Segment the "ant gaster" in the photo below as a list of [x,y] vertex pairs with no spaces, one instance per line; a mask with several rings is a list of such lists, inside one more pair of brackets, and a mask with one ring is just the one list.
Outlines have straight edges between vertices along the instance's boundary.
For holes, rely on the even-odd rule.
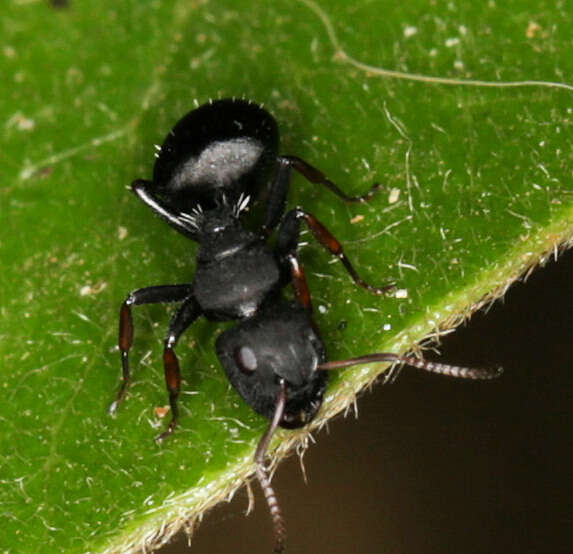
[[[226,99],[211,102],[191,111],[176,124],[157,153],[152,180],[135,180],[130,187],[139,198],[176,230],[199,243],[194,277],[192,283],[154,286],[138,289],[128,295],[120,309],[119,344],[122,359],[123,383],[109,411],[114,414],[125,395],[130,381],[129,354],[133,341],[132,306],[153,303],[181,303],[171,320],[164,344],[163,359],[172,420],[157,439],[161,440],[173,432],[178,422],[178,397],[182,380],[175,347],[183,332],[201,316],[214,321],[236,320],[237,325],[222,333],[216,341],[216,352],[230,382],[253,409],[272,421],[255,449],[256,472],[268,504],[274,527],[276,552],[283,552],[286,535],[284,521],[264,464],[265,454],[276,427],[298,428],[308,424],[319,410],[326,386],[328,370],[372,362],[404,363],[429,371],[473,379],[486,379],[497,376],[497,371],[456,367],[389,353],[380,353],[338,361],[328,361],[324,344],[312,316],[311,298],[304,274],[297,258],[301,223],[306,224],[320,244],[340,260],[356,284],[376,294],[386,294],[394,284],[375,287],[362,280],[346,256],[340,243],[314,216],[300,207],[285,212],[291,173],[293,168],[312,183],[324,185],[345,202],[364,202],[374,194],[378,184],[363,196],[348,196],[320,171],[298,157],[278,155],[279,134],[275,119],[260,106],[244,100]],[[289,284],[293,285],[294,301],[283,300],[281,292]],[[267,245],[267,239],[277,229],[274,247]]]

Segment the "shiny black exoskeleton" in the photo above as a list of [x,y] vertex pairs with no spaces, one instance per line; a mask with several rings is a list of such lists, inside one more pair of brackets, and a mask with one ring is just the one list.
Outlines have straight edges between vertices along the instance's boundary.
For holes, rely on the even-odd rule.
[[[262,308],[257,315],[226,331],[218,339],[216,345],[217,354],[230,382],[244,399],[258,412],[271,418],[275,412],[280,380],[284,380],[287,388],[286,406],[280,424],[284,428],[296,428],[307,423],[316,415],[321,403],[326,384],[327,372],[318,371],[318,366],[326,361],[326,350],[307,307],[283,301],[273,302]],[[269,389],[274,394],[268,395]]]
[[[469,370],[387,353],[375,354],[334,362],[327,361],[326,350],[312,316],[311,297],[297,255],[301,223],[305,223],[322,246],[339,258],[355,283],[376,294],[385,294],[393,286],[373,287],[360,278],[344,253],[341,244],[314,216],[301,208],[285,211],[291,171],[296,170],[313,183],[322,184],[347,202],[365,201],[372,195],[377,185],[367,194],[357,197],[347,196],[321,172],[300,158],[278,155],[278,124],[261,106],[242,100],[226,99],[203,105],[182,118],[167,136],[158,153],[151,181],[135,180],[131,189],[140,199],[178,231],[199,243],[194,277],[191,283],[153,286],[133,291],[122,304],[120,314],[119,345],[122,359],[123,383],[109,411],[114,413],[125,395],[130,379],[128,354],[133,342],[132,306],[153,303],[181,303],[171,320],[164,344],[163,359],[172,415],[169,427],[157,438],[162,439],[174,431],[178,421],[177,400],[182,382],[175,347],[183,332],[201,316],[217,321],[231,320],[238,323],[220,335],[216,343],[217,355],[231,383],[253,409],[272,421],[260,442],[255,456],[258,477],[270,508],[276,535],[275,551],[282,551],[286,532],[277,501],[264,467],[264,459],[271,436],[277,427],[296,428],[308,424],[319,410],[327,382],[328,370],[362,363],[379,362],[402,362],[431,371],[478,379],[489,378],[497,373],[486,370]],[[288,301],[282,297],[282,289],[293,284],[294,300]],[[276,229],[276,239],[272,248],[267,243],[268,236]]]
[[[382,294],[391,287],[374,288],[362,281],[344,254],[341,245],[315,217],[298,207],[284,215],[291,170],[296,169],[313,182],[325,185],[347,202],[360,201],[370,196],[349,197],[317,170],[299,158],[278,155],[278,131],[275,119],[260,106],[243,100],[227,99],[206,104],[184,116],[167,136],[157,155],[152,181],[136,180],[131,186],[136,195],[179,232],[199,242],[194,278],[190,284],[162,285],[136,290],[128,296],[121,308],[119,341],[123,366],[123,385],[111,409],[113,413],[123,398],[130,379],[128,356],[133,340],[132,306],[150,303],[182,302],[174,316],[165,340],[164,363],[172,415],[171,423],[160,439],[172,432],[178,421],[177,400],[181,381],[179,365],[174,348],[182,333],[200,316],[216,321],[237,320],[241,322],[235,333],[255,337],[258,328],[274,329],[274,343],[287,344],[297,327],[313,327],[300,319],[310,318],[310,299],[308,292],[298,295],[300,309],[287,308],[280,298],[280,291],[291,281],[299,292],[304,278],[296,257],[301,223],[305,222],[322,245],[339,257],[355,281],[372,292]],[[279,425],[290,428],[299,427],[311,421],[320,405],[326,382],[326,373],[316,371],[316,366],[325,360],[325,351],[317,331],[303,333],[303,340],[288,346],[296,352],[303,353],[301,342],[308,346],[307,358],[291,359],[265,351],[258,357],[256,371],[248,371],[251,349],[225,346],[233,331],[227,331],[217,342],[217,351],[233,385],[256,411],[269,418],[273,416],[281,378],[285,380],[287,391],[286,408]],[[274,249],[267,246],[267,238],[279,226]],[[237,372],[232,360],[243,370]],[[312,333],[314,338],[303,343]]]

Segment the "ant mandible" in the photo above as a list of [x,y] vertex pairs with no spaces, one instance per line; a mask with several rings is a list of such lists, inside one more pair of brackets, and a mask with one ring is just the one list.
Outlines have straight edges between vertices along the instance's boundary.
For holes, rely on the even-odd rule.
[[[230,382],[253,409],[272,421],[255,449],[256,472],[268,504],[274,526],[275,552],[283,552],[286,535],[284,521],[263,462],[272,436],[277,427],[298,428],[310,423],[321,406],[329,370],[360,364],[378,362],[403,363],[429,371],[472,379],[488,379],[499,375],[499,370],[462,368],[389,353],[379,353],[338,361],[327,361],[326,350],[312,315],[311,296],[297,254],[301,224],[305,223],[322,246],[339,259],[356,284],[379,296],[389,292],[394,284],[375,287],[362,280],[345,254],[341,244],[323,224],[301,207],[285,212],[292,169],[314,184],[324,185],[345,202],[364,202],[372,197],[378,185],[362,196],[348,196],[320,171],[298,157],[278,155],[279,132],[275,119],[259,105],[240,99],[224,99],[205,104],[185,115],[171,130],[157,154],[152,181],[137,179],[130,187],[138,197],[177,231],[199,243],[194,277],[192,283],[154,286],[134,290],[121,305],[119,325],[119,346],[122,361],[123,381],[116,398],[109,410],[113,415],[124,398],[131,379],[128,355],[133,343],[132,306],[155,303],[181,303],[171,320],[164,344],[163,360],[172,420],[156,440],[162,440],[173,432],[178,422],[178,399],[181,383],[181,373],[175,347],[183,332],[201,316],[214,321],[238,320],[237,325],[222,333],[216,341],[216,352]],[[295,301],[285,301],[280,293],[289,284],[293,285]],[[278,225],[276,241],[272,249],[266,242]]]

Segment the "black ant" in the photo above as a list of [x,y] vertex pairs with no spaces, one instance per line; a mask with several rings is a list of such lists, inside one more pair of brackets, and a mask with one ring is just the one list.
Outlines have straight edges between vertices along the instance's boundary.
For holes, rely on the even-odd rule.
[[[378,184],[363,196],[348,196],[321,172],[299,157],[278,155],[278,129],[275,119],[260,106],[244,100],[226,99],[211,102],[191,111],[178,122],[166,138],[157,155],[152,181],[136,180],[130,186],[138,197],[176,230],[199,243],[193,283],[146,287],[130,293],[120,308],[119,347],[122,359],[123,383],[109,411],[114,413],[125,396],[130,379],[128,354],[133,342],[132,306],[153,303],[181,303],[171,320],[164,344],[163,362],[172,415],[168,428],[156,438],[162,440],[173,432],[178,422],[177,400],[181,383],[179,363],[174,349],[183,332],[201,316],[213,321],[236,320],[238,324],[220,335],[216,342],[216,352],[230,382],[253,409],[272,421],[256,448],[255,458],[257,475],[269,506],[275,533],[275,552],[283,552],[286,535],[284,522],[264,464],[268,446],[276,427],[298,428],[308,424],[320,409],[327,381],[328,370],[375,362],[403,363],[433,372],[471,379],[489,379],[498,375],[500,371],[462,368],[389,353],[379,353],[338,361],[327,361],[326,350],[312,315],[311,298],[302,267],[297,258],[301,222],[305,223],[322,246],[339,258],[356,284],[378,295],[388,293],[395,285],[375,287],[362,280],[346,256],[340,243],[314,216],[301,208],[285,211],[291,171],[296,170],[312,183],[324,185],[346,202],[364,202],[374,194]],[[294,286],[294,301],[283,300],[281,291],[290,283]],[[276,240],[272,249],[266,241],[278,225]],[[264,204],[263,210],[249,208]]]

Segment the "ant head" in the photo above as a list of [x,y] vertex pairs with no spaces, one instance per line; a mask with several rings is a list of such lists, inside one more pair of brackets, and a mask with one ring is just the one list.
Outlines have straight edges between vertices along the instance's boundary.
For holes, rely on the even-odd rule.
[[321,404],[327,380],[327,373],[316,368],[327,359],[324,346],[309,315],[305,309],[297,305],[286,303],[273,303],[254,317],[244,321],[220,335],[216,344],[216,351],[231,383],[254,410],[270,419],[274,414],[280,390],[281,379],[286,383],[286,406],[280,426],[290,428],[296,428],[307,424],[316,414]]

